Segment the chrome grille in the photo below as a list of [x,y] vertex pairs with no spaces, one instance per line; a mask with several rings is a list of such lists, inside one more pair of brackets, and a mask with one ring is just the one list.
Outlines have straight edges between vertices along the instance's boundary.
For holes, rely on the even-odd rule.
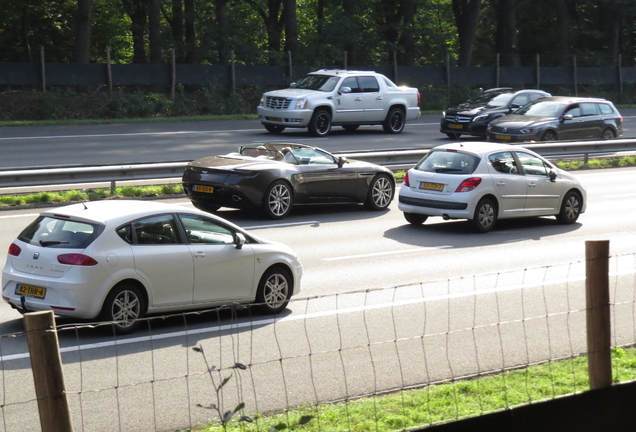
[[264,102],[264,106],[271,109],[288,109],[293,98],[287,98],[267,96]]
[[448,115],[445,117],[448,122],[457,123],[467,123],[471,122],[472,118],[473,117],[460,116],[452,115]]

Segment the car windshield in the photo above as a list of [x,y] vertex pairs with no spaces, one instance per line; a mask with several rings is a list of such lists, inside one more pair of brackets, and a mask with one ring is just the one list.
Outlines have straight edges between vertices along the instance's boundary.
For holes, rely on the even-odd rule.
[[479,162],[479,158],[474,155],[454,151],[440,150],[433,150],[426,155],[415,167],[417,170],[426,172],[460,174],[470,174],[475,170]]
[[482,94],[476,98],[470,101],[470,103],[475,104],[494,107],[505,106],[515,94],[511,93],[492,93],[488,92]]
[[559,102],[551,101],[536,101],[529,104],[516,111],[515,114],[534,116],[547,117],[555,117],[559,115],[567,105],[563,103]]
[[87,247],[102,231],[102,226],[85,222],[54,218],[41,216],[24,229],[18,237],[18,239],[26,243],[43,247],[83,249]]
[[290,88],[298,88],[303,89],[316,90],[320,91],[327,92],[333,91],[338,82],[340,78],[336,76],[322,75],[314,75],[312,74],[305,77],[297,82],[292,84]]

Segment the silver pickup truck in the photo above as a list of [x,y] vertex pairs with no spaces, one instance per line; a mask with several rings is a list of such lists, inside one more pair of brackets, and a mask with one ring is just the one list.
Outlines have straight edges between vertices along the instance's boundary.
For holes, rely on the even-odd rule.
[[417,119],[420,115],[420,93],[416,88],[398,87],[384,75],[370,71],[328,70],[321,70],[311,73],[299,81],[292,84],[290,88],[268,92],[263,95],[257,110],[260,121],[270,133],[280,133],[287,127],[300,128],[307,128],[312,135],[320,137],[327,135],[333,125],[341,126],[348,131],[354,131],[361,125],[382,125],[386,133],[398,134],[402,131],[406,122]]

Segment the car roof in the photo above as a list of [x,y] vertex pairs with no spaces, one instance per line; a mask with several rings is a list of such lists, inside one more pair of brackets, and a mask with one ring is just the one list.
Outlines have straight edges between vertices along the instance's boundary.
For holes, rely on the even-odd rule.
[[549,97],[543,98],[539,101],[550,101],[566,103],[590,102],[595,102],[612,103],[606,99],[600,98],[588,98],[582,97],[560,96],[553,96]]
[[356,75],[365,74],[375,74],[375,71],[363,71],[351,70],[331,69],[323,69],[316,71],[309,73],[311,74],[330,75],[337,76]]
[[530,151],[522,146],[501,143],[474,141],[468,142],[457,142],[439,145],[430,150],[454,150],[481,155],[494,151],[501,151],[508,150],[515,151],[519,150]]
[[213,216],[197,210],[184,207],[180,205],[163,203],[154,201],[136,200],[103,200],[99,201],[91,201],[73,204],[41,212],[40,215],[44,216],[59,217],[66,217],[105,225],[112,223],[118,224],[123,222],[142,217],[160,213],[181,212],[193,213],[208,216]]

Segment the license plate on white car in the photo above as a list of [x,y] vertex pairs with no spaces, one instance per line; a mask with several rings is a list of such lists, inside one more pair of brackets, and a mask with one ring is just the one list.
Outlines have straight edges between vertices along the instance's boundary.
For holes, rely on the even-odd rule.
[[444,187],[444,184],[427,182],[421,182],[420,185],[420,189],[431,190],[439,191],[443,191]]
[[21,284],[17,284],[15,291],[15,295],[25,295],[42,299],[44,299],[46,294],[46,288],[37,287],[28,285]]

